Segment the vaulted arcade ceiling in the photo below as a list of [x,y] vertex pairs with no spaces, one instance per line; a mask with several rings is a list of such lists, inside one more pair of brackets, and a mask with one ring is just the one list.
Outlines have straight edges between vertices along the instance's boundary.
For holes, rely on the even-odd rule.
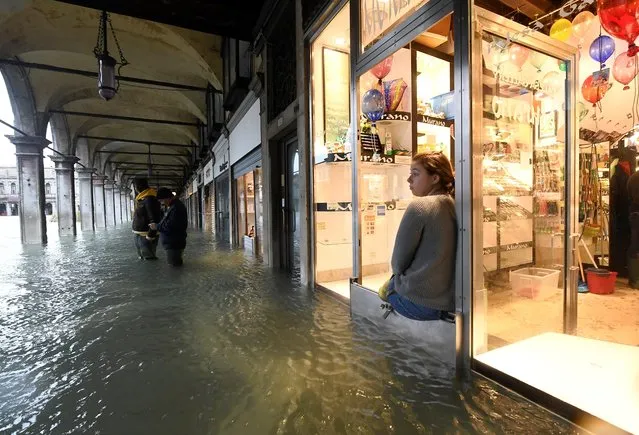
[[[259,11],[254,9],[241,7],[223,8],[227,2],[181,0],[145,1],[138,0],[106,1],[7,0],[0,2],[0,66],[8,88],[15,84],[19,68],[24,72],[33,91],[31,102],[36,112],[50,115],[54,134],[54,147],[66,154],[76,153],[85,162],[121,181],[123,173],[113,174],[114,162],[130,162],[128,173],[147,173],[143,165],[149,162],[147,142],[167,145],[151,145],[151,161],[166,168],[176,164],[175,172],[182,174],[179,165],[188,166],[194,145],[199,145],[199,124],[206,124],[206,89],[209,84],[216,89],[222,89],[221,34],[236,36],[249,36]],[[119,71],[120,75],[136,79],[132,81],[121,81],[117,95],[109,102],[98,97],[96,77],[71,73],[70,70],[97,73],[97,62],[93,52],[97,39],[101,7],[128,15],[111,14],[111,21],[121,49],[129,64]],[[109,53],[119,61],[119,54],[113,39],[109,39]],[[56,68],[64,69],[65,73],[51,70]],[[118,168],[127,167],[126,163],[119,163]],[[153,19],[157,22],[133,17]]]

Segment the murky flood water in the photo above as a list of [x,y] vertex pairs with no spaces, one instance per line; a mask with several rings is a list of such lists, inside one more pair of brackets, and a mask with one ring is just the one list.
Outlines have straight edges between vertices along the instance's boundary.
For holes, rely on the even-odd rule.
[[[158,263],[137,261],[130,231],[121,229],[81,235],[74,241],[51,234],[49,246],[21,247],[16,217],[0,219],[0,433],[203,434],[257,434],[498,433],[577,433],[573,426],[483,380],[462,386],[453,380],[453,372],[432,358],[425,349],[416,349],[397,338],[381,336],[370,323],[350,321],[348,308],[325,295],[294,284],[241,254],[217,247],[209,235],[190,233],[183,270],[174,270],[165,265],[162,249]],[[50,233],[55,233],[57,224],[50,224]]]

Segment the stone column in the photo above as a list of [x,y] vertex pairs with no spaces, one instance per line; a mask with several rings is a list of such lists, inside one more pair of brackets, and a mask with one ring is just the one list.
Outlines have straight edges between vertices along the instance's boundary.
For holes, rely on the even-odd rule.
[[94,214],[95,228],[106,228],[106,220],[105,199],[105,195],[104,184],[107,177],[102,175],[95,175],[93,178],[93,183],[94,193],[93,198],[94,210]]
[[50,156],[51,160],[55,163],[57,196],[56,200],[58,219],[59,236],[72,235],[76,235],[75,190],[75,178],[74,165],[79,159],[74,156]]
[[115,219],[114,189],[114,182],[110,180],[106,180],[104,184],[105,194],[106,221],[107,228],[115,227],[116,224]]
[[122,224],[122,191],[120,187],[116,187],[114,190],[115,215],[115,220],[116,226],[118,226]]
[[93,169],[81,167],[77,169],[76,168],[78,179],[80,210],[81,231],[94,231],[94,220],[93,197],[92,175],[94,171]]
[[37,136],[6,136],[16,147],[19,194],[20,201],[19,210],[22,243],[28,244],[47,243],[45,207],[45,189],[44,178],[43,149],[51,143],[46,138]]

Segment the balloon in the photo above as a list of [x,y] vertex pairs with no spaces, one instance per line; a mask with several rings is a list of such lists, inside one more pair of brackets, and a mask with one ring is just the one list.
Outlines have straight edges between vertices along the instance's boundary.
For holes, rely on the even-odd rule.
[[380,80],[386,77],[389,73],[392,67],[393,61],[393,56],[391,55],[371,69],[371,73],[376,76]]
[[564,76],[560,73],[556,71],[551,71],[546,74],[542,80],[542,88],[545,94],[550,95],[554,95],[560,92],[563,88]]
[[384,95],[379,91],[375,89],[367,90],[362,99],[362,111],[368,118],[373,123],[377,121],[381,118],[384,113],[385,106],[385,102]]
[[566,72],[567,68],[567,66],[566,62],[562,61],[563,60],[558,60],[559,71]]
[[595,61],[599,62],[602,66],[611,57],[615,50],[615,45],[614,41],[611,37],[606,35],[603,35],[596,38],[592,43],[590,47],[590,55]]
[[548,58],[548,56],[542,53],[534,51],[532,51],[529,57],[529,62],[532,66],[536,68],[538,72],[541,72],[543,65],[547,62]]
[[627,90],[631,88],[627,85],[637,76],[637,56],[628,56],[628,52],[624,52],[617,56],[612,69],[613,77],[619,82],[626,86],[622,89]]
[[628,55],[632,57],[636,55],[639,51],[639,47],[635,46],[635,41],[639,34],[639,23],[637,20],[637,15],[639,11],[639,0],[597,0],[597,12],[602,26],[610,35],[628,42]]
[[576,15],[572,22],[572,26],[573,34],[580,40],[585,37],[592,24],[595,20],[595,15],[588,11],[584,11]]
[[499,70],[501,65],[506,62],[509,58],[509,53],[507,49],[503,49],[495,46],[491,46],[488,50],[486,57],[486,63],[488,67],[493,67],[492,70]]
[[585,100],[593,104],[593,106],[602,99],[610,87],[610,85],[606,82],[596,83],[594,79],[593,75],[589,75],[584,81],[582,85],[582,94]]
[[585,119],[589,112],[589,110],[584,103],[580,101],[580,102],[577,103],[577,110],[579,117],[579,121],[581,122]]
[[521,70],[522,67],[528,58],[530,53],[528,49],[520,45],[516,44],[512,44],[509,48],[508,52],[509,56],[509,60]]
[[572,24],[568,19],[562,18],[555,22],[552,26],[550,30],[550,35],[551,37],[560,41],[567,41],[570,37],[572,33]]
[[385,102],[385,109],[387,112],[396,110],[401,102],[403,96],[407,86],[403,79],[395,79],[395,80],[383,82]]

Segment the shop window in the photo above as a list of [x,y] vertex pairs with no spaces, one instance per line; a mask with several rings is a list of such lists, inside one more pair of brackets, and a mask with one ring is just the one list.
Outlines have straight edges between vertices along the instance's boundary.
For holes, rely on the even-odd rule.
[[14,195],[17,194],[16,185],[15,183],[11,183],[10,188],[10,193]]
[[50,183],[46,183],[45,186],[45,191],[47,195],[50,195],[51,193],[51,185]]
[[224,102],[224,108],[229,111],[235,111],[239,106],[248,92],[248,86],[251,80],[252,66],[252,53],[249,42],[226,37],[223,43],[223,50]]
[[[625,82],[637,72],[633,59],[626,63],[627,42],[606,33],[606,17],[586,3],[576,3],[558,10],[534,12],[543,18],[537,22],[519,18],[528,28],[475,7],[478,32],[474,36],[473,76],[475,101],[481,101],[473,116],[473,223],[473,353],[478,368],[488,366],[630,433],[639,431],[636,390],[628,389],[628,380],[636,376],[636,365],[617,364],[621,361],[637,360],[639,313],[627,309],[639,300],[626,278],[628,230],[627,192],[614,192],[615,188],[623,190],[636,164],[636,102],[632,99],[638,82]],[[594,431],[616,432],[602,425]],[[595,398],[608,397],[605,405]],[[596,275],[587,269],[597,266]]]
[[428,0],[361,0],[360,5],[360,35],[362,52],[371,46],[420,7],[428,2]]
[[[260,253],[256,250],[258,238],[261,233],[262,217],[261,208],[261,170],[258,169],[241,176],[236,179],[237,228],[237,238],[240,245],[254,253]],[[259,175],[257,178],[255,172],[259,171]],[[256,187],[256,180],[260,185]]]
[[452,103],[453,73],[452,39],[448,39],[452,32],[452,18],[448,16],[406,46],[392,54],[359,78],[359,104],[360,122],[359,129],[360,147],[359,178],[362,278],[362,283],[365,287],[377,290],[392,274],[390,262],[399,225],[406,209],[413,198],[407,180],[413,155],[424,152],[442,152],[452,161],[454,147],[453,134],[454,116]]
[[350,108],[350,66],[349,27],[349,6],[346,5],[312,44],[311,56],[313,173],[313,193],[315,244],[315,273],[316,283],[349,298],[349,278],[352,274],[352,180]]

